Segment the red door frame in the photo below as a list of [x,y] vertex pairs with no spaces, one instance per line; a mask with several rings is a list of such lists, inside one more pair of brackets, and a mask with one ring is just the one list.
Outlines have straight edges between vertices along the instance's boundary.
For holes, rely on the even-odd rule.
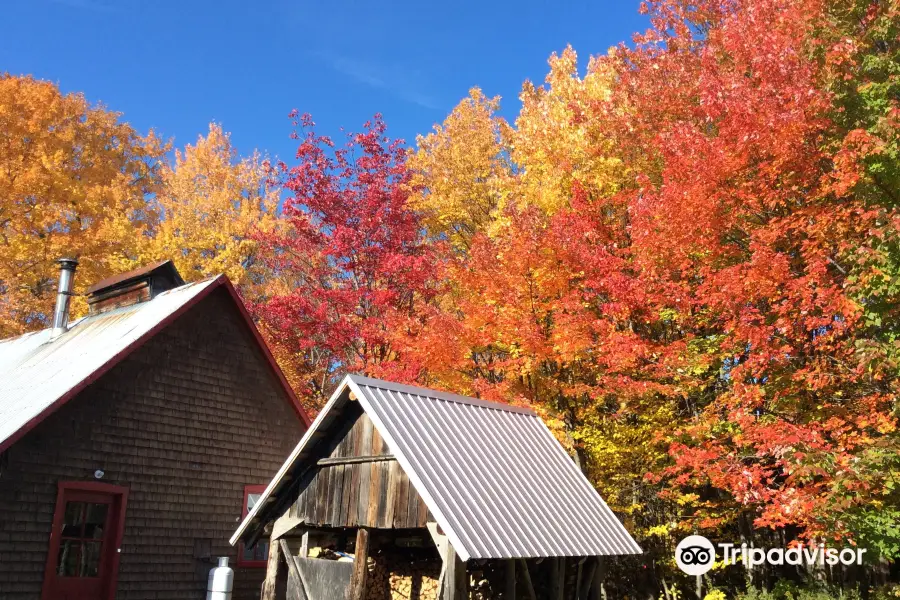
[[109,564],[109,576],[107,580],[107,588],[99,600],[114,600],[116,589],[121,545],[123,536],[128,492],[128,488],[104,483],[89,481],[68,481],[58,483],[58,492],[50,537],[41,600],[53,600],[51,595],[53,590],[50,584],[54,574],[61,537],[62,522],[64,517],[65,505],[64,499],[67,491],[77,491],[107,494],[113,496],[116,513],[111,518],[116,519],[114,534],[111,541],[113,545],[112,557]]

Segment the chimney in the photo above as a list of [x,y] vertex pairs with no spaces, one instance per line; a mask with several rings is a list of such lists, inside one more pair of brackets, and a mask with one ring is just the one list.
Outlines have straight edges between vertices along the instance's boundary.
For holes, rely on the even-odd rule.
[[66,332],[68,328],[70,299],[73,294],[73,286],[74,274],[78,264],[77,259],[63,258],[56,261],[60,266],[60,273],[58,285],[58,290],[52,325],[51,338],[54,338]]
[[96,283],[89,287],[86,292],[90,315],[102,314],[117,309],[149,301],[161,293],[180,286],[185,283],[172,262],[165,260],[113,276]]

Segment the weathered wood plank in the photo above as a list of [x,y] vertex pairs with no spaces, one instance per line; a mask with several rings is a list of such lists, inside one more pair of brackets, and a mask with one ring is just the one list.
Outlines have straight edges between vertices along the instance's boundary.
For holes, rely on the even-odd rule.
[[328,515],[326,519],[326,524],[334,526],[339,526],[341,502],[340,502],[343,486],[344,464],[325,468],[331,471],[330,478],[333,484],[330,491],[328,502]]
[[310,483],[304,491],[306,498],[303,510],[304,518],[307,523],[316,523],[316,511],[318,491],[320,479],[315,475],[319,474],[315,470]]
[[382,504],[381,500],[382,496],[382,473],[388,463],[378,462],[370,463],[370,475],[369,496],[367,514],[365,522],[366,526],[374,527],[378,526],[378,522],[379,508]]
[[310,599],[315,600],[323,599],[336,600],[343,600],[347,597],[354,563],[348,562],[295,557],[294,560],[299,570],[304,587]]
[[392,526],[395,528],[403,528],[407,527],[408,510],[409,484],[409,480],[404,470],[398,465],[398,482],[394,502],[393,521]]
[[399,493],[400,481],[402,470],[397,462],[391,462],[388,472],[387,488],[387,492],[384,498],[385,505],[383,517],[380,521],[379,526],[383,528],[389,528],[393,527],[396,503],[396,499]]
[[343,481],[342,495],[334,500],[340,503],[340,509],[339,526],[347,526],[349,522],[349,514],[350,498],[353,474],[353,470],[359,467],[355,464],[343,465],[344,474]]
[[332,492],[331,477],[331,471],[329,467],[324,467],[319,470],[318,477],[320,477],[320,485],[317,494],[317,507],[316,511],[317,515],[316,522],[320,524],[326,524],[328,516],[329,501]]
[[419,521],[418,517],[419,503],[419,497],[414,485],[407,476],[408,484],[407,509],[406,522],[406,527],[413,528],[417,527]]
[[421,496],[418,496],[418,505],[417,509],[418,517],[418,527],[425,527],[428,522],[433,521],[434,519]]

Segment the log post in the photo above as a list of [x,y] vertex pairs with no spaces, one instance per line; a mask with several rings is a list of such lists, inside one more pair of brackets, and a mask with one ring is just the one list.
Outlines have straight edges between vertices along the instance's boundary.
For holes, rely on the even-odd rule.
[[530,600],[537,600],[533,584],[530,575],[530,573],[527,562],[523,559],[518,559],[521,570],[523,576],[524,586]]
[[597,560],[592,560],[588,559],[586,570],[583,573],[584,585],[579,584],[580,591],[578,596],[578,600],[590,600],[589,594],[593,594],[593,590],[598,584],[595,577],[598,564]]
[[443,594],[440,600],[466,600],[468,597],[466,564],[460,560],[455,550],[452,545],[448,543],[444,559],[444,577]]
[[285,570],[282,566],[282,561],[280,545],[277,541],[270,544],[265,577],[261,589],[261,600],[277,600],[279,581],[285,579]]
[[367,588],[369,542],[370,533],[367,528],[359,527],[357,531],[355,549],[355,554],[351,579],[350,588],[349,600],[365,600]]
[[599,555],[596,559],[596,568],[594,571],[593,583],[591,586],[591,591],[590,600],[606,600],[606,593],[604,588],[605,572],[605,567],[604,558]]
[[552,600],[563,600],[565,585],[565,557],[560,557],[553,559],[551,578],[551,596]]
[[515,566],[516,562],[515,559],[509,559],[505,561],[505,593],[504,598],[508,600],[515,600],[516,596],[516,570]]

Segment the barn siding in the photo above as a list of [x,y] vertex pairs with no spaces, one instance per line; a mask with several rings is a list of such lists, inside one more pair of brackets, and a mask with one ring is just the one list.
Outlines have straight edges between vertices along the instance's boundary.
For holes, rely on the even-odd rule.
[[[427,521],[433,520],[424,503],[375,427],[367,414],[363,413],[358,404],[352,404],[343,415],[345,423],[315,459],[326,463],[314,468],[305,476],[298,495],[289,510],[289,515],[309,525],[339,527],[408,528],[424,527]],[[359,460],[367,457],[381,457],[370,461]]]
[[[207,575],[213,564],[194,559],[195,546],[210,546],[212,557],[229,555],[234,563],[237,552],[227,541],[241,515],[244,485],[268,483],[302,432],[302,426],[247,333],[224,289],[216,291],[13,445],[0,478],[0,598],[7,600],[37,600],[40,596],[58,481],[91,481],[96,468],[106,471],[102,481],[130,488],[116,597],[120,600],[204,599]],[[234,600],[257,599],[265,569],[236,568]]]

